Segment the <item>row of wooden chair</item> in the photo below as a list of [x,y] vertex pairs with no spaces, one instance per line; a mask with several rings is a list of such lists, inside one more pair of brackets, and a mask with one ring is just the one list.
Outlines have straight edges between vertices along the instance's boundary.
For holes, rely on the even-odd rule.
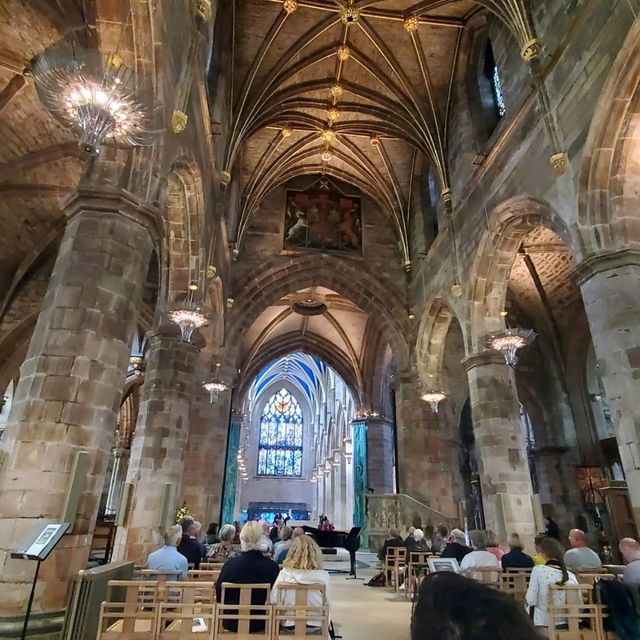
[[[185,588],[186,583],[166,582],[166,593],[180,595],[169,601],[149,602],[153,588],[145,588],[154,583],[147,582],[136,592],[132,584],[125,602],[102,602],[97,640],[199,640],[278,640],[285,637],[291,640],[301,640],[307,638],[328,638],[329,610],[324,585],[281,584],[278,589],[279,599],[276,604],[251,604],[256,599],[262,602],[270,603],[271,587],[267,584],[244,584],[222,583],[221,588],[221,603],[216,605],[211,598],[198,598],[197,587],[209,589],[210,583],[193,583]],[[307,605],[309,592],[320,592],[322,605],[312,606]],[[227,595],[230,589],[239,593],[238,604],[229,604]],[[284,604],[284,594],[288,591],[295,591],[294,604]],[[122,584],[109,584],[109,588],[118,589]],[[181,593],[171,591],[181,588]],[[109,597],[116,592],[110,591]]]

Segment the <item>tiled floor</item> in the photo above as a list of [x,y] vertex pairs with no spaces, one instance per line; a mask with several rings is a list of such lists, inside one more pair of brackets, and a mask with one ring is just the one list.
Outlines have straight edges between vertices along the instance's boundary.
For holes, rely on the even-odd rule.
[[[344,575],[333,575],[332,582],[333,617],[337,633],[347,640],[409,640],[411,605],[405,598],[403,592],[396,593],[386,588],[373,588],[364,586],[364,581],[346,580]],[[368,581],[377,571],[372,568],[357,572]]]

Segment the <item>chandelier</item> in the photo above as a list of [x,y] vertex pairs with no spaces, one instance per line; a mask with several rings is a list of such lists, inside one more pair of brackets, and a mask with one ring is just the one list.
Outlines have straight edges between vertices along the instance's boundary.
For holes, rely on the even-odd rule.
[[438,413],[439,403],[447,398],[447,394],[443,391],[439,389],[432,389],[426,391],[421,394],[421,399],[429,404],[433,413]]
[[209,392],[210,396],[210,403],[214,405],[217,401],[221,393],[223,393],[227,391],[229,387],[219,376],[218,373],[220,367],[220,363],[216,363],[216,371],[214,379],[210,381],[203,383],[203,388]]
[[152,121],[157,106],[152,97],[142,90],[132,70],[125,66],[120,56],[116,53],[104,55],[97,51],[84,49],[75,44],[62,43],[45,50],[37,59],[31,70],[39,97],[44,105],[62,124],[80,131],[79,145],[82,150],[96,156],[100,147],[107,139],[124,146],[147,146],[151,144],[155,128]]
[[517,350],[531,344],[537,335],[532,329],[508,328],[494,333],[488,336],[485,343],[488,348],[494,350],[502,352],[508,365],[514,368],[518,361]]
[[181,338],[183,342],[190,342],[195,330],[207,325],[209,321],[208,315],[203,307],[196,302],[194,292],[198,286],[193,284],[189,286],[189,292],[184,302],[177,305],[169,311],[168,317],[171,321],[179,326],[181,333]]

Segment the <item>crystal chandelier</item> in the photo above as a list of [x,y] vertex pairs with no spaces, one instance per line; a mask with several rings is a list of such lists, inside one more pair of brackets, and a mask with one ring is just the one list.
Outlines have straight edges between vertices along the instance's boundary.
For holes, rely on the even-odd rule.
[[100,147],[107,139],[124,146],[146,146],[151,144],[154,133],[153,119],[157,106],[150,93],[143,90],[133,71],[124,65],[121,57],[116,53],[104,55],[97,51],[84,49],[75,44],[60,43],[46,50],[38,57],[31,70],[39,97],[44,106],[62,123],[80,131],[79,147],[88,153],[96,156]]
[[529,329],[511,328],[507,327],[506,329],[492,334],[487,338],[485,344],[490,349],[502,352],[508,365],[514,368],[518,361],[517,350],[526,346],[532,343],[537,335],[533,330]]
[[203,388],[209,392],[210,396],[210,403],[215,404],[221,394],[227,391],[229,387],[223,380],[218,377],[218,371],[221,363],[216,363],[216,372],[215,377],[213,380],[203,383]]
[[429,404],[433,413],[438,413],[439,403],[447,398],[447,394],[443,391],[439,389],[433,389],[426,391],[421,394],[421,399]]
[[171,322],[176,324],[180,327],[181,335],[182,342],[190,342],[195,330],[207,325],[209,321],[208,315],[203,307],[196,302],[194,291],[197,290],[197,285],[192,284],[189,288],[189,292],[184,302],[177,305],[169,311],[168,316]]

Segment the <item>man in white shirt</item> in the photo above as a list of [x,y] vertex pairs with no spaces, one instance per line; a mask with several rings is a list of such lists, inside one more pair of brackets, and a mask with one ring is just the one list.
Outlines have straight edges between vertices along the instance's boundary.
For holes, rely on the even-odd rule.
[[569,541],[572,548],[565,553],[564,560],[566,566],[569,571],[576,572],[584,572],[595,569],[600,569],[602,566],[601,560],[595,552],[586,546],[586,534],[581,529],[572,529],[569,534]]
[[[473,551],[464,556],[460,564],[461,572],[465,575],[479,581],[483,581],[483,573],[470,571],[473,567],[491,568],[495,567],[499,573],[501,570],[501,566],[496,556],[490,552],[486,550],[487,538],[485,531],[474,530],[468,533]],[[491,573],[489,579],[493,581],[497,581],[499,577],[498,573]]]

